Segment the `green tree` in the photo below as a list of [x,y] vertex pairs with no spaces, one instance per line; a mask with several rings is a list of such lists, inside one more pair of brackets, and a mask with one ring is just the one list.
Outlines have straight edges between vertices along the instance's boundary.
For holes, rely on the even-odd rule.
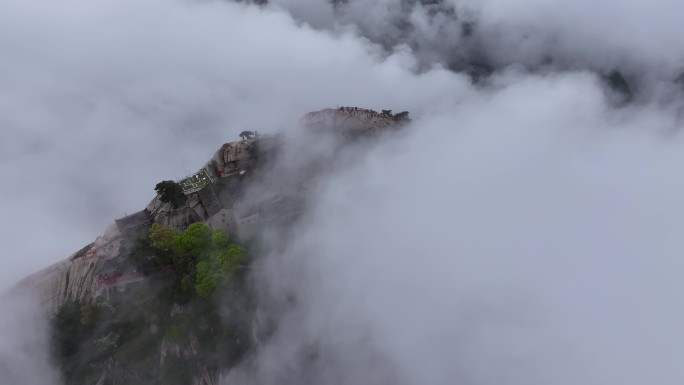
[[199,295],[205,298],[210,298],[217,286],[220,280],[220,273],[214,269],[212,267],[209,261],[203,261],[198,262],[196,269],[196,279],[195,288]]
[[171,251],[173,247],[173,240],[178,233],[179,235],[178,231],[172,228],[164,226],[155,222],[151,227],[149,233],[149,237],[153,247],[165,252]]
[[239,135],[243,140],[248,139],[250,139],[256,134],[252,131],[242,131]]
[[52,331],[52,347],[56,356],[57,360],[62,366],[66,366],[71,358],[77,354],[83,335],[83,330],[81,322],[81,304],[76,301],[68,301],[61,306],[55,316],[51,321]]
[[160,200],[165,203],[171,203],[172,208],[176,209],[186,203],[187,198],[183,192],[182,188],[180,184],[174,181],[167,180],[158,183],[155,187],[155,190],[160,197]]
[[220,249],[227,248],[230,244],[230,239],[228,235],[223,231],[219,229],[217,229],[213,231],[212,236],[212,245],[214,249]]
[[95,305],[83,304],[78,301],[66,301],[58,310],[54,317],[50,319],[51,333],[51,351],[54,360],[60,367],[67,383],[77,383],[77,377],[87,371],[85,363],[87,359],[83,347],[91,343],[95,328],[98,323],[98,309]]
[[176,254],[197,258],[205,251],[209,250],[212,243],[212,231],[210,227],[204,223],[200,222],[192,224],[182,232],[174,236],[172,243],[173,248]]
[[233,243],[221,248],[214,249],[210,255],[197,263],[196,270],[196,282],[195,287],[199,295],[208,299],[213,294],[219,284],[225,279],[234,278],[237,274],[240,267],[245,265],[248,261],[248,250],[242,246]]
[[248,257],[247,249],[240,245],[236,244],[231,244],[225,249],[221,251],[218,260],[218,267],[221,271],[230,276],[235,276],[239,268],[247,263]]
[[402,112],[395,114],[393,118],[394,118],[395,121],[406,121],[410,120],[409,117],[409,112],[407,111],[402,111]]
[[[194,280],[195,268],[198,260],[201,256],[210,252],[211,248],[212,231],[210,227],[203,223],[199,222],[191,225],[182,232],[176,235],[173,239],[172,243],[174,251],[172,257],[175,272],[178,277],[190,276],[191,282]],[[187,285],[182,288],[192,287]]]

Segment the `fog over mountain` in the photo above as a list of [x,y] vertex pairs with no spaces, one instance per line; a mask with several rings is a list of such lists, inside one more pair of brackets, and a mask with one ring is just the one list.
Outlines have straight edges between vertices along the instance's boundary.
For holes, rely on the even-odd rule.
[[[413,124],[360,154],[350,154],[320,183],[312,209],[299,224],[288,247],[270,255],[253,276],[268,313],[278,321],[273,337],[247,362],[225,375],[225,384],[599,384],[682,384],[684,375],[679,359],[684,353],[684,258],[684,204],[684,140],[681,135],[684,94],[684,27],[679,21],[684,3],[668,0],[640,1],[597,0],[369,1],[272,0],[266,4],[209,1],[113,0],[10,0],[0,3],[0,160],[3,248],[0,287],[4,291],[26,275],[62,259],[96,238],[113,219],[140,210],[151,200],[155,183],[194,172],[222,143],[249,129],[265,133],[293,132],[301,113],[337,105],[410,110]],[[45,325],[31,301],[17,298],[0,300],[0,377],[15,383],[56,384],[55,372],[48,362]]]

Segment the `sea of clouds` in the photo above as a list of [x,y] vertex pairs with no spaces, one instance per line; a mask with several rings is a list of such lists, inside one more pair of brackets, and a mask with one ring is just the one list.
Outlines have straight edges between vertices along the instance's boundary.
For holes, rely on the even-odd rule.
[[[642,1],[601,0],[572,2],[531,0],[445,1],[430,5],[396,0],[329,2],[309,0],[275,0],[266,5],[213,1],[11,0],[0,3],[0,161],[2,225],[0,288],[7,289],[24,276],[68,256],[98,236],[113,219],[144,208],[159,180],[179,178],[201,166],[220,145],[248,129],[266,133],[289,132],[303,112],[339,105],[410,111],[414,120],[404,133],[388,139],[321,181],[313,206],[288,249],[271,257],[255,279],[275,303],[294,293],[297,305],[280,315],[278,330],[250,363],[226,375],[245,383],[388,384],[682,384],[684,373],[678,359],[684,352],[683,263],[684,187],[682,124],[684,52],[682,41],[684,4],[670,0]],[[47,362],[44,326],[27,300],[2,302],[0,373],[19,382],[53,384],[55,376]],[[604,75],[619,69],[635,94],[631,103],[617,106]],[[486,66],[492,75],[476,81],[466,71],[474,65]]]

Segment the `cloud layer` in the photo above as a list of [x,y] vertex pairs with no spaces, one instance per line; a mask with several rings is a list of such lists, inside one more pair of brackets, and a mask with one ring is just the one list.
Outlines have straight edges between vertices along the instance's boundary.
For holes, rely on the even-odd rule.
[[[370,3],[351,0],[334,8],[327,2],[275,0],[268,6],[213,2],[37,0],[0,3],[0,174],[5,182],[0,198],[4,214],[1,288],[91,242],[115,218],[145,207],[158,180],[181,177],[199,167],[223,143],[247,128],[269,133],[292,128],[301,113],[329,106],[354,105],[410,111],[416,120],[406,134],[388,140],[323,182],[315,207],[291,247],[256,278],[277,302],[282,293],[295,293],[298,306],[284,314],[277,335],[261,352],[245,381],[302,383],[304,373],[315,383],[600,384],[681,384],[684,376],[675,359],[682,356],[681,265],[682,192],[681,86],[674,82],[682,68],[680,4],[666,0],[650,2],[586,1],[462,1],[423,6],[389,0]],[[616,109],[600,76],[617,67],[638,93],[634,104]],[[484,84],[473,85],[469,75],[449,70],[485,65],[495,71]]]
[[[50,260],[61,259],[98,236],[112,219],[140,209],[151,199],[154,185],[160,180],[181,177],[201,166],[222,143],[235,139],[240,131],[249,128],[271,133],[292,127],[303,112],[337,104],[390,105],[405,109],[416,100],[426,106],[447,91],[443,78],[451,76],[442,71],[418,78],[408,76],[412,58],[403,52],[384,63],[378,63],[370,46],[351,35],[335,36],[297,27],[286,14],[233,4],[164,3],[160,1],[110,3],[72,1],[60,5],[38,1],[26,3],[9,2],[2,5],[2,48],[7,59],[2,61],[2,123],[6,139],[1,144],[2,175],[9,182],[1,197],[7,217],[15,220],[2,225],[9,242],[5,258],[25,260],[29,267],[10,272],[6,278],[38,268]],[[39,242],[25,242],[26,235],[32,227],[39,232]],[[408,90],[425,91],[423,96],[412,97]]]
[[[286,317],[275,344],[264,349],[261,382],[274,383],[280,378],[314,378],[310,383],[349,384],[372,378],[370,383],[563,384],[641,383],[655,379],[660,383],[677,384],[684,376],[675,358],[682,354],[680,283],[683,213],[676,200],[684,190],[680,165],[682,138],[668,134],[665,110],[609,111],[594,78],[581,73],[545,79],[515,79],[495,95],[476,94],[447,113],[418,120],[409,135],[380,147],[357,165],[330,179],[321,192],[319,204],[290,251],[276,260],[262,281],[275,292],[293,293],[303,301]],[[313,371],[302,354],[314,350]]]

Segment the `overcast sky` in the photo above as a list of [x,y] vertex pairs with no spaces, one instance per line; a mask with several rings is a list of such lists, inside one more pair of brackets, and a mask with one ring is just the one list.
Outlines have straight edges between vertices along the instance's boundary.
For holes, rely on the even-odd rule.
[[[335,9],[322,0],[274,0],[266,7],[215,1],[124,0],[11,0],[0,3],[0,194],[3,215],[0,288],[74,252],[100,235],[113,219],[145,208],[158,181],[178,178],[199,168],[222,143],[236,139],[240,130],[289,131],[304,112],[343,104],[410,111],[415,120],[408,133],[385,143],[323,183],[313,212],[301,228],[301,238],[260,277],[266,290],[288,289],[304,300],[284,318],[281,331],[258,360],[256,375],[267,384],[288,376],[297,346],[316,344],[326,359],[320,366],[319,383],[496,384],[681,384],[684,338],[682,302],[684,187],[682,124],[682,85],[673,82],[684,70],[683,3],[672,0],[632,1],[453,0],[432,8],[400,6],[399,0],[352,1]],[[599,76],[619,68],[637,95],[631,105],[616,108]],[[466,75],[447,70],[477,58],[497,71],[485,83],[474,86]],[[474,30],[465,37],[464,23]]]

